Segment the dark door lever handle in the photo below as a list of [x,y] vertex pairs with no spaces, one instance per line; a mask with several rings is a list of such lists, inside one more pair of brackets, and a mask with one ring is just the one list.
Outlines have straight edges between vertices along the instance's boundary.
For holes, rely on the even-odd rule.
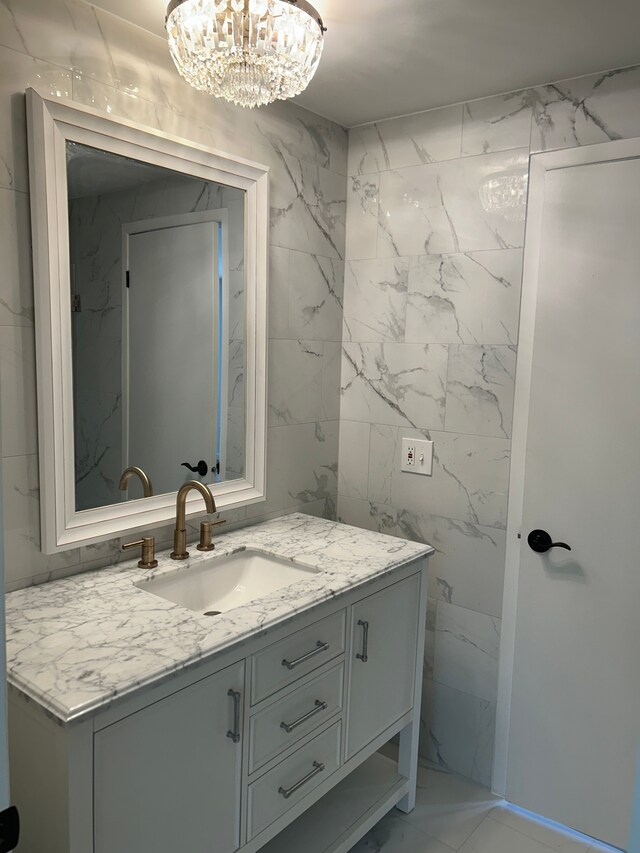
[[192,472],[197,473],[201,476],[205,476],[209,471],[208,465],[205,460],[200,460],[196,466],[192,466],[192,465],[186,462],[181,463],[181,467],[185,467]]
[[527,539],[529,545],[532,550],[538,553],[545,553],[555,547],[562,548],[571,551],[571,547],[567,544],[562,542],[553,542],[550,535],[546,531],[537,529],[530,532]]

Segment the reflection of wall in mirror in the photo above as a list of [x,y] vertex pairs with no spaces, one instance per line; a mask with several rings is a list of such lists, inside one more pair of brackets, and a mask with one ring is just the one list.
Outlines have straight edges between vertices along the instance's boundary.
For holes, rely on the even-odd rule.
[[[123,498],[117,486],[123,465],[122,436],[122,264],[122,223],[175,214],[222,208],[227,208],[229,220],[229,339],[226,480],[243,476],[244,439],[244,192],[185,177],[171,177],[128,190],[70,200],[70,218],[73,312],[74,414],[76,481],[76,505],[79,510],[115,503]],[[131,480],[129,498],[142,497],[140,485]],[[194,475],[182,468],[186,479]]]

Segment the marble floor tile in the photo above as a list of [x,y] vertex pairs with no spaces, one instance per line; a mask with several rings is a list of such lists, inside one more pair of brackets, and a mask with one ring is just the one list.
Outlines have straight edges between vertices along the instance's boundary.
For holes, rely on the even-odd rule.
[[429,836],[406,821],[396,812],[391,812],[376,825],[356,846],[352,848],[351,853],[405,853],[452,853],[452,848]]
[[458,853],[549,853],[550,848],[536,840],[488,817],[479,826],[460,849]]
[[459,776],[422,767],[419,771],[417,800],[415,809],[409,814],[403,816],[404,820],[438,840],[449,848],[457,851],[471,835],[499,801],[488,789]]
[[503,805],[497,805],[488,816],[492,819],[544,845],[557,853],[586,853],[590,846],[590,842],[578,838],[574,835],[559,830],[544,824],[527,816],[514,811]]

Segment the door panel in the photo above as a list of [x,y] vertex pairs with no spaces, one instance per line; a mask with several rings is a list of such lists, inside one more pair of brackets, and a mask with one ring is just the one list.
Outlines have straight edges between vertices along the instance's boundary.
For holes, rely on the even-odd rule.
[[[640,734],[640,564],[635,539],[640,509],[640,250],[636,227],[640,217],[640,160],[632,159],[579,165],[546,172],[526,458],[506,794],[509,801],[622,848],[627,842],[635,766],[635,750]],[[542,555],[527,545],[528,532],[541,528],[572,547],[571,552],[555,548]]]
[[235,743],[226,735],[234,726],[234,706],[228,690],[242,692],[244,683],[244,663],[228,668],[97,733],[94,742],[94,808],[96,853],[175,853],[180,850],[195,853],[233,853],[239,845],[242,743]]

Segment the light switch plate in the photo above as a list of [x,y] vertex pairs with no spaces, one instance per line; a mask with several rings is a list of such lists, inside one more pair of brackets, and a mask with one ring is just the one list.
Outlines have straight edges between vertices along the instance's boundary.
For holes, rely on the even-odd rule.
[[433,460],[433,441],[408,438],[402,438],[402,447],[401,470],[405,472],[432,476]]

